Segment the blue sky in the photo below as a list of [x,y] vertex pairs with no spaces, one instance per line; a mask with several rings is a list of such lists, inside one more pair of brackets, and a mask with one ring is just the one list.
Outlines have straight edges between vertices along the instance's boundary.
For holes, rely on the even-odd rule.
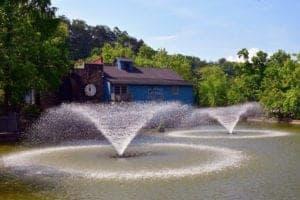
[[52,0],[53,6],[58,7],[58,15],[65,15],[71,19],[80,19],[84,20],[91,25],[106,25],[112,28],[116,26],[122,30],[126,30],[130,35],[143,40],[154,49],[165,48],[170,53],[178,53],[196,56],[208,60],[216,60],[222,57],[235,60],[237,51],[243,48],[251,49],[251,52],[255,52],[259,49],[271,54],[279,49],[292,53],[300,53],[300,0]]

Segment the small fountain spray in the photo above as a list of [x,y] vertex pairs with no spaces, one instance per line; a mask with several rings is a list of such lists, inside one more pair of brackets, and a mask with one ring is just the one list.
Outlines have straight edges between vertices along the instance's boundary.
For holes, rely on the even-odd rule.
[[194,110],[191,114],[191,115],[186,118],[184,124],[185,127],[192,127],[204,125],[209,125],[211,120],[209,119],[213,119],[217,121],[227,130],[229,134],[232,134],[234,129],[242,116],[251,115],[261,112],[261,108],[259,104],[254,102],[255,103],[248,103],[237,105],[225,107],[207,108],[203,108]]
[[250,110],[260,107],[261,106],[257,103],[247,103],[243,104],[225,107],[211,108],[210,108],[205,111],[211,117],[217,120],[221,125],[227,129],[229,134],[232,134],[235,127],[239,121],[241,116],[245,114]]

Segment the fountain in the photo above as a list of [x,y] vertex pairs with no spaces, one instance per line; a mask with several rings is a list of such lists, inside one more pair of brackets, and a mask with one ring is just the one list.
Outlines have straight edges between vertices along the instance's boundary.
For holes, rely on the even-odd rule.
[[225,107],[214,108],[210,108],[206,111],[203,111],[208,113],[208,115],[215,119],[224,127],[228,130],[229,134],[232,134],[235,127],[243,114],[246,114],[250,109],[251,111],[255,108],[259,108],[261,106],[257,103],[246,103],[244,104],[231,106]]
[[[71,133],[70,137],[75,136],[73,134],[78,126],[73,129],[69,130],[71,126],[83,121],[80,126],[87,123],[93,125],[96,129],[96,137],[100,133],[108,140],[120,156],[122,155],[129,144],[133,139],[141,128],[147,124],[152,118],[152,123],[158,123],[158,121],[162,121],[167,122],[166,116],[162,118],[160,113],[168,113],[171,111],[179,111],[186,109],[186,106],[180,104],[175,102],[170,103],[133,103],[111,104],[62,104],[59,108],[50,109],[34,126],[32,130],[29,134],[29,140],[36,142],[44,142],[49,143],[49,141],[59,142],[56,140],[60,139],[66,141],[66,137],[65,132]],[[88,136],[85,132],[83,139]],[[62,127],[58,128],[59,123]]]
[[[251,184],[248,195],[256,199],[262,199],[260,194],[254,193],[267,185],[265,180],[271,176],[272,180],[285,180],[281,185],[288,185],[284,195],[296,200],[294,186],[298,180],[294,173],[297,169],[296,160],[297,145],[293,137],[287,137],[282,141],[278,138],[293,134],[279,130],[262,130],[250,124],[250,127],[241,129],[245,124],[235,127],[241,117],[255,115],[259,110],[258,104],[251,103],[224,108],[196,109],[176,102],[166,103],[155,103],[88,104],[63,104],[44,113],[34,126],[25,136],[25,149],[1,155],[0,159],[0,198],[7,199],[6,193],[1,192],[13,189],[13,193],[19,195],[20,191],[16,184],[24,184],[25,189],[35,194],[39,193],[42,199],[49,197],[53,199],[163,199],[167,198],[178,199],[238,199],[245,194],[245,189]],[[162,124],[167,128],[166,133],[159,133],[155,130]],[[266,190],[268,199],[273,199],[274,190]],[[220,126],[213,126],[217,121],[227,129]],[[265,167],[257,167],[256,160]],[[215,188],[221,188],[217,197]],[[14,199],[24,199],[22,194]],[[263,172],[270,169],[276,173]],[[226,135],[234,130],[236,134]],[[12,176],[4,177],[3,172]],[[7,183],[12,183],[6,187],[2,187]],[[290,172],[285,171],[287,166]]]
[[[50,109],[42,116],[32,128],[26,138],[26,141],[34,144],[44,144],[45,147],[40,147],[36,149],[7,156],[3,159],[6,167],[10,167],[16,170],[21,170],[28,169],[30,174],[41,173],[68,174],[92,178],[111,179],[127,179],[175,177],[179,177],[188,175],[205,173],[218,170],[237,165],[241,161],[244,156],[242,152],[224,148],[206,146],[165,142],[161,137],[158,142],[144,141],[134,143],[128,147],[141,128],[153,128],[162,124],[166,127],[177,128],[182,124],[182,119],[186,118],[193,111],[192,107],[175,102],[165,103],[132,103],[110,104],[63,104],[58,107]],[[105,144],[105,140],[97,140],[102,137],[100,135],[104,136],[111,145],[117,151],[117,156],[110,150],[110,146]],[[115,161],[122,161],[123,158],[127,161],[120,163]],[[56,145],[49,148],[49,144]],[[66,145],[66,141],[72,142]],[[86,142],[86,138],[91,139]],[[85,138],[85,142],[81,141]]]
[[[235,133],[239,133],[239,135],[230,136],[225,136],[224,133],[232,134],[234,129],[242,116],[245,117],[261,116],[264,112],[262,108],[257,102],[252,102],[243,104],[225,107],[207,108],[197,109],[192,112],[191,115],[187,116],[182,125],[185,128],[197,127],[197,129],[191,130],[185,130],[173,131],[167,134],[170,136],[181,138],[190,138],[213,139],[254,139],[258,138],[279,137],[289,135],[289,133],[282,131],[263,130],[255,129],[250,130],[248,129],[241,129],[235,130]],[[213,122],[211,122],[211,119],[217,120],[217,122],[223,126],[226,130],[226,131],[218,129],[211,129]]]
[[248,116],[258,114],[262,112],[262,110],[259,104],[254,102],[250,103],[248,103],[237,105],[225,107],[205,108],[198,109],[194,110],[192,114],[186,119],[185,125],[190,126],[197,125],[209,124],[210,117],[211,118],[216,120],[229,132],[227,133],[232,134],[235,127],[239,121],[242,115],[243,116]]

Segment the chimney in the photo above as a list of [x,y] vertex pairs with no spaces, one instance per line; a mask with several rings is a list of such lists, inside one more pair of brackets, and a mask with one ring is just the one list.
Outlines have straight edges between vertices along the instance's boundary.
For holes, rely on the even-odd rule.
[[94,64],[104,65],[103,64],[103,58],[101,57],[97,59],[92,62]]

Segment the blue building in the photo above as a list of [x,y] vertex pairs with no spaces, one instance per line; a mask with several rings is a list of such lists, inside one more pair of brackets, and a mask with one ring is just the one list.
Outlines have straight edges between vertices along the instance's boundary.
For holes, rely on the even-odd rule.
[[147,68],[135,67],[130,59],[117,58],[112,66],[103,66],[104,78],[104,90],[103,90],[105,102],[116,101],[179,101],[186,104],[194,104],[193,88],[192,84],[184,80],[177,74],[170,69],[162,68]]

